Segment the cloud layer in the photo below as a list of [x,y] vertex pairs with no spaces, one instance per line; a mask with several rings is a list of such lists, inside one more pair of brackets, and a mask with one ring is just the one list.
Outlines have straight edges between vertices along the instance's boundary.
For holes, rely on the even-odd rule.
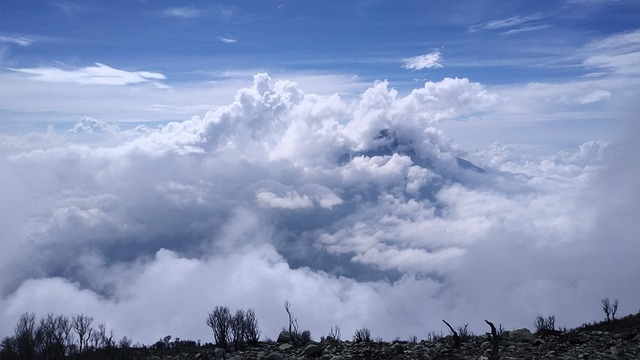
[[[485,317],[509,328],[530,326],[536,314],[555,314],[559,325],[575,326],[600,317],[599,300],[605,296],[620,297],[622,313],[637,310],[640,292],[631,285],[637,270],[638,196],[631,178],[638,178],[638,161],[622,161],[634,153],[627,143],[589,142],[572,152],[541,156],[520,153],[516,147],[498,144],[472,153],[461,150],[437,127],[440,121],[471,117],[502,100],[477,82],[451,78],[430,82],[402,97],[384,81],[373,84],[354,102],[307,92],[291,81],[272,81],[267,74],[257,74],[251,87],[239,89],[233,102],[201,116],[155,128],[139,127],[129,130],[88,118],[69,129],[17,138],[5,134],[0,140],[1,237],[4,250],[0,256],[1,334],[9,334],[18,316],[25,311],[71,313],[82,311],[110,324],[119,333],[149,344],[166,335],[211,341],[203,319],[215,305],[255,309],[265,335],[274,338],[287,320],[282,305],[288,299],[301,325],[318,338],[338,323],[346,335],[365,325],[374,335],[390,339],[443,330],[440,319],[482,330]],[[585,102],[608,97],[597,92]]]

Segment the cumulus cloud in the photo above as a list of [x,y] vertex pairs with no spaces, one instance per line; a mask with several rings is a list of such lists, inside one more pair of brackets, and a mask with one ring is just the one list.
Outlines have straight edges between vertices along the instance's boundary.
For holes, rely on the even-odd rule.
[[465,118],[495,105],[501,98],[469,79],[446,79],[429,83],[401,97],[387,82],[375,82],[354,101],[346,101],[338,95],[318,95],[289,80],[274,81],[266,74],[257,74],[252,85],[239,90],[229,104],[187,120],[168,123],[160,127],[127,129],[87,117],[68,129],[50,131],[26,141],[7,135],[0,137],[0,216],[0,235],[4,251],[0,254],[1,334],[9,334],[22,311],[89,314],[135,340],[150,344],[168,333],[181,338],[211,341],[203,319],[215,305],[255,309],[265,335],[274,338],[287,320],[281,304],[288,299],[302,327],[318,338],[338,323],[346,335],[363,326],[387,339],[444,330],[436,318],[482,330],[485,317],[509,327],[529,326],[537,313],[554,314],[560,323],[570,327],[600,316],[599,299],[608,296],[621,297],[621,313],[635,310],[640,293],[628,285],[639,269],[634,257],[640,249],[630,234],[637,234],[638,199],[635,182],[638,162],[621,161],[634,152],[598,140],[552,156],[521,153],[516,146],[495,144],[487,149],[465,153],[437,127],[446,120]]
[[34,80],[59,83],[72,83],[84,85],[121,85],[136,84],[151,81],[163,80],[166,78],[163,74],[144,71],[138,71],[132,72],[113,68],[104,64],[96,63],[95,66],[88,67],[72,70],[68,70],[52,67],[26,68],[11,68],[10,70],[25,74],[32,75]]
[[405,59],[404,60],[405,63],[403,67],[407,69],[416,70],[421,70],[431,68],[441,68],[443,64],[440,64],[441,54],[439,51],[434,51],[434,52]]

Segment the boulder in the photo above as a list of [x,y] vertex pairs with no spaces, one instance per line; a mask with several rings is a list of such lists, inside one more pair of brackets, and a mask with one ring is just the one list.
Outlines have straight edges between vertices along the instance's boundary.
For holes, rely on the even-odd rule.
[[523,329],[519,329],[511,331],[510,331],[508,335],[508,339],[515,342],[532,342],[535,340],[535,336],[531,333],[529,329],[525,328],[521,328]]
[[305,356],[312,358],[316,358],[322,356],[323,350],[321,346],[316,344],[310,344],[305,347],[303,353],[304,351]]
[[278,336],[277,341],[277,343],[292,343],[293,341],[293,337],[292,337],[290,332],[286,331],[282,331]]

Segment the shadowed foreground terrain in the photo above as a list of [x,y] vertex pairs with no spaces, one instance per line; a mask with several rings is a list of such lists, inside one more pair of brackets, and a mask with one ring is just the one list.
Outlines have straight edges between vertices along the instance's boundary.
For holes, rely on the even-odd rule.
[[[42,334],[33,333],[35,338],[20,337],[19,328],[30,323],[18,323],[15,336],[5,338],[0,346],[0,360],[76,359],[99,360],[115,359],[130,360],[203,360],[224,359],[228,360],[257,359],[264,360],[309,359],[335,360],[350,359],[636,359],[640,358],[640,312],[619,319],[607,320],[593,324],[587,324],[572,330],[556,330],[551,317],[545,319],[539,316],[535,325],[537,330],[534,334],[528,329],[502,330],[501,324],[497,328],[487,320],[487,334],[477,335],[466,330],[466,326],[451,329],[450,335],[429,334],[426,340],[411,339],[407,341],[395,340],[391,342],[371,339],[369,330],[364,328],[357,331],[351,340],[341,340],[339,327],[333,328],[328,336],[322,336],[319,341],[313,341],[308,332],[288,331],[283,330],[276,341],[271,340],[239,343],[231,342],[224,348],[210,343],[204,344],[167,337],[152,345],[132,345],[132,341],[126,337],[117,342],[113,340],[113,332],[107,333],[102,325],[92,334],[101,334],[103,342],[99,340],[100,336],[83,334],[84,339],[56,348],[56,341],[42,342]],[[69,323],[67,335],[73,338],[73,322]],[[54,318],[50,316],[41,321],[41,325]],[[65,336],[64,331],[52,337]],[[91,319],[83,315],[82,319]]]

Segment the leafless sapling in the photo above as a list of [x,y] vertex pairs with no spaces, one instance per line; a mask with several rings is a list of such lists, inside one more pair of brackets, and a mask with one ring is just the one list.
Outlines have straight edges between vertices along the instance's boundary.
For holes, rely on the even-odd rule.
[[231,325],[232,317],[229,308],[225,306],[216,306],[213,312],[209,313],[208,317],[206,321],[207,325],[212,328],[214,339],[219,347],[226,348],[229,343],[231,339]]
[[78,337],[79,353],[82,354],[87,349],[89,340],[91,336],[93,330],[91,326],[93,318],[80,313],[72,316],[72,327]]
[[454,347],[457,348],[459,347],[461,342],[460,338],[458,334],[455,330],[448,322],[443,319],[442,321],[445,323],[452,333],[454,341]]
[[499,352],[500,342],[502,338],[502,327],[500,324],[500,328],[501,329],[497,330],[493,323],[487,320],[483,320],[491,327],[491,332],[487,334],[489,340],[492,346],[492,350],[490,356],[490,360],[499,360]]

